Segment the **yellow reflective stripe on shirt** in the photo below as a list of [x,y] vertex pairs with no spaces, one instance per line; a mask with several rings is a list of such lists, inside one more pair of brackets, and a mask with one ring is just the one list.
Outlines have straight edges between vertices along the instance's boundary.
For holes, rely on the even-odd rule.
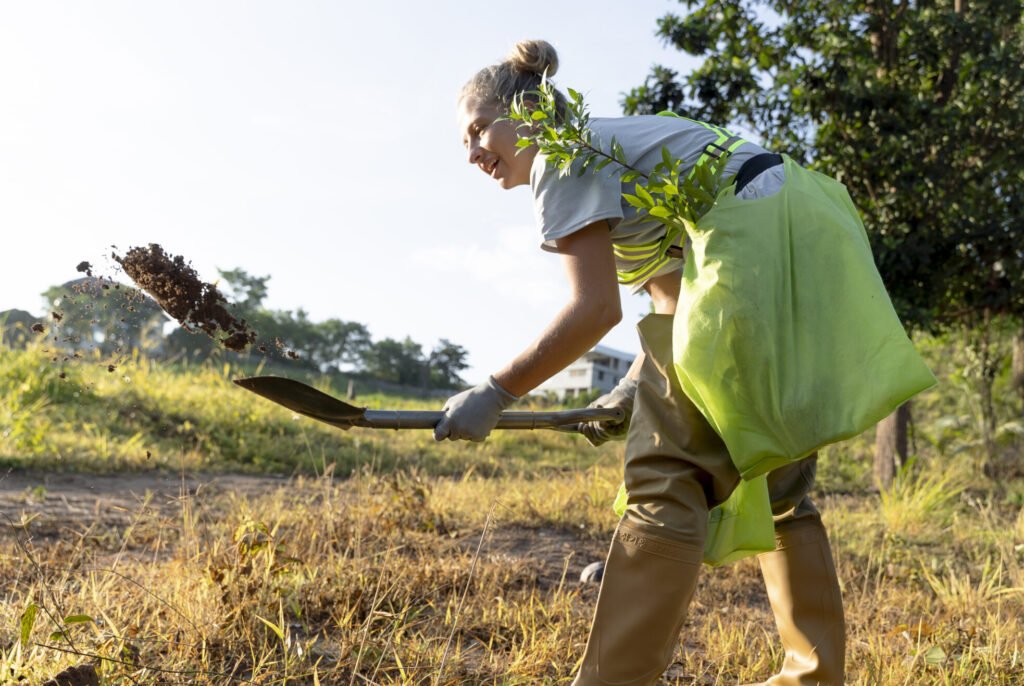
[[646,252],[652,249],[656,249],[660,247],[661,239],[649,242],[637,244],[625,245],[615,245],[614,248],[615,251],[623,253],[624,257],[626,253]]
[[617,271],[618,283],[626,285],[631,284],[645,279],[670,261],[670,257],[663,257],[631,271]]

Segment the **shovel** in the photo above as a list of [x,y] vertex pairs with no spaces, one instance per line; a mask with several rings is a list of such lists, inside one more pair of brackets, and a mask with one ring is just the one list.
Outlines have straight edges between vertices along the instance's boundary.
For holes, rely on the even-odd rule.
[[[386,429],[433,429],[444,415],[444,411],[388,410],[372,410],[351,405],[298,381],[278,376],[258,376],[233,380],[236,384],[300,414],[345,430],[354,427]],[[549,428],[570,432],[578,432],[582,423],[593,421],[622,421],[625,412],[620,408],[587,408],[573,410],[546,412],[533,412],[519,411],[502,413],[496,426],[499,429],[528,429]]]

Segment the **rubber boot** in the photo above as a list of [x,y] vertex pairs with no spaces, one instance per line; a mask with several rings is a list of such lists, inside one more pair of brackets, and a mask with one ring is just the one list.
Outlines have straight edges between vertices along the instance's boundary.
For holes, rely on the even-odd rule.
[[785,652],[784,662],[780,672],[764,682],[765,686],[842,686],[844,682],[845,652],[845,622],[840,588],[825,529],[820,520],[816,517],[776,524],[777,549],[758,556],[767,592]]
[[703,550],[646,532],[624,518],[619,524],[610,547],[590,634],[579,672],[573,682],[574,686],[647,686],[657,681],[671,660],[697,582]]

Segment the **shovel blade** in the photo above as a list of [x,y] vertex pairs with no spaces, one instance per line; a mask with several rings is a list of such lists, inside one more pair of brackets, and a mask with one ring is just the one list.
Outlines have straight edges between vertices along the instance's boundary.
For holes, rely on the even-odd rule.
[[260,376],[235,379],[235,384],[264,397],[299,414],[344,428],[356,425],[364,417],[365,408],[356,407],[298,381],[283,377],[271,376]]

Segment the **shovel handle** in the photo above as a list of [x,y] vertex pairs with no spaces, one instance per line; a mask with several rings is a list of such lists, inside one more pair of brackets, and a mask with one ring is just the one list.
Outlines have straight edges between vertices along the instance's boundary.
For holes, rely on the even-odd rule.
[[[620,408],[584,408],[574,410],[543,412],[514,411],[502,413],[495,428],[500,429],[527,430],[546,428],[560,428],[567,427],[570,431],[578,429],[577,424],[592,421],[622,421],[625,412]],[[366,410],[362,417],[351,422],[352,426],[383,429],[433,429],[445,414],[441,411],[387,410]]]

